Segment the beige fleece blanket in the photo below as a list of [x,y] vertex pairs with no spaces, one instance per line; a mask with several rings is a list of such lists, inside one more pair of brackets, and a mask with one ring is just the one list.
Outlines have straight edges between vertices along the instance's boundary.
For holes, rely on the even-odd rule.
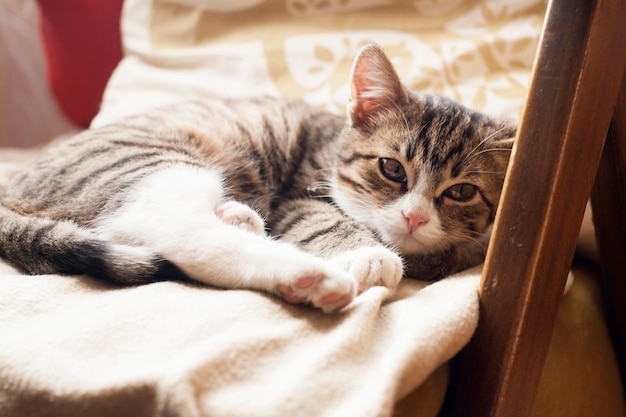
[[[307,307],[289,305],[272,296],[250,291],[225,290],[170,281],[137,287],[117,288],[86,277],[23,276],[5,264],[0,264],[0,416],[42,416],[281,416],[392,416],[395,403],[422,384],[440,365],[450,359],[469,340],[477,323],[479,271],[469,272],[431,284],[410,280],[403,282],[395,294],[384,288],[366,290],[345,312],[329,316]],[[0,162],[0,179],[15,168],[15,164]]]

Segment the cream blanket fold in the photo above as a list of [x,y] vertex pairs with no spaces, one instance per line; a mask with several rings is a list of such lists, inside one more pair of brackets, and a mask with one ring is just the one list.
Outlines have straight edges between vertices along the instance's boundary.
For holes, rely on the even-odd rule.
[[416,281],[404,281],[396,295],[385,302],[389,292],[381,287],[368,290],[344,313],[329,316],[306,307],[290,306],[271,296],[248,291],[228,291],[171,282],[128,288],[113,288],[83,277],[3,275],[0,279],[0,416],[228,416],[391,416],[394,402],[416,388],[432,371],[455,354],[469,339],[477,322],[477,274],[459,278],[450,278],[428,286]]
[[126,288],[113,287],[87,277],[25,276],[4,265],[0,265],[0,417],[56,416],[136,416],[212,416],[342,417],[391,416],[395,403],[419,386],[436,369],[459,351],[470,338],[478,321],[478,271],[468,272],[431,284],[410,280],[403,281],[395,294],[381,287],[368,290],[341,314],[326,315],[309,307],[289,305],[273,296],[250,291],[223,290],[199,285],[169,282]]

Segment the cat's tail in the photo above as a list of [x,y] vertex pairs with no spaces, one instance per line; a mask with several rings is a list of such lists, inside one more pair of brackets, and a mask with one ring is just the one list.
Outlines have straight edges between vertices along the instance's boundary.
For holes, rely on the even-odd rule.
[[69,221],[58,221],[21,215],[0,206],[0,256],[14,266],[31,275],[42,274],[89,275],[98,279],[125,285],[134,285],[166,280],[184,279],[187,277],[175,265],[146,248],[119,244],[96,237],[92,232]]

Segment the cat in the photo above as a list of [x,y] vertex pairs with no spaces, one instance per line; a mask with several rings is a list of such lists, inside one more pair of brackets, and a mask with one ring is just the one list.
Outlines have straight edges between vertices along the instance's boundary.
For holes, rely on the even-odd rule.
[[347,118],[296,101],[267,97],[198,101],[173,104],[96,129],[90,129],[50,145],[34,164],[12,178],[3,189],[0,210],[0,257],[29,274],[84,274],[119,284],[134,285],[169,279],[189,279],[219,287],[254,289],[275,294],[291,304],[306,303],[327,312],[342,310],[363,290],[380,285],[393,289],[404,275],[431,281],[482,262],[493,222],[516,129],[513,124],[493,118],[436,95],[416,93],[404,87],[383,49],[374,43],[362,48],[353,62]]

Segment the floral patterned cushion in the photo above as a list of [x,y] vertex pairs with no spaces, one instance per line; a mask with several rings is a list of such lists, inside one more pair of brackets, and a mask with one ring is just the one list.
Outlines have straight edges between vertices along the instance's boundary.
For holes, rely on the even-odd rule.
[[93,124],[98,125],[157,104],[188,98],[245,96],[267,94],[300,99],[333,111],[342,112],[348,97],[348,80],[352,60],[361,45],[373,41],[381,45],[391,57],[402,79],[413,89],[443,94],[470,106],[495,114],[516,118],[524,99],[546,6],[546,0],[331,0],[125,0],[122,21],[122,36],[126,55],[109,82],[100,113]]

